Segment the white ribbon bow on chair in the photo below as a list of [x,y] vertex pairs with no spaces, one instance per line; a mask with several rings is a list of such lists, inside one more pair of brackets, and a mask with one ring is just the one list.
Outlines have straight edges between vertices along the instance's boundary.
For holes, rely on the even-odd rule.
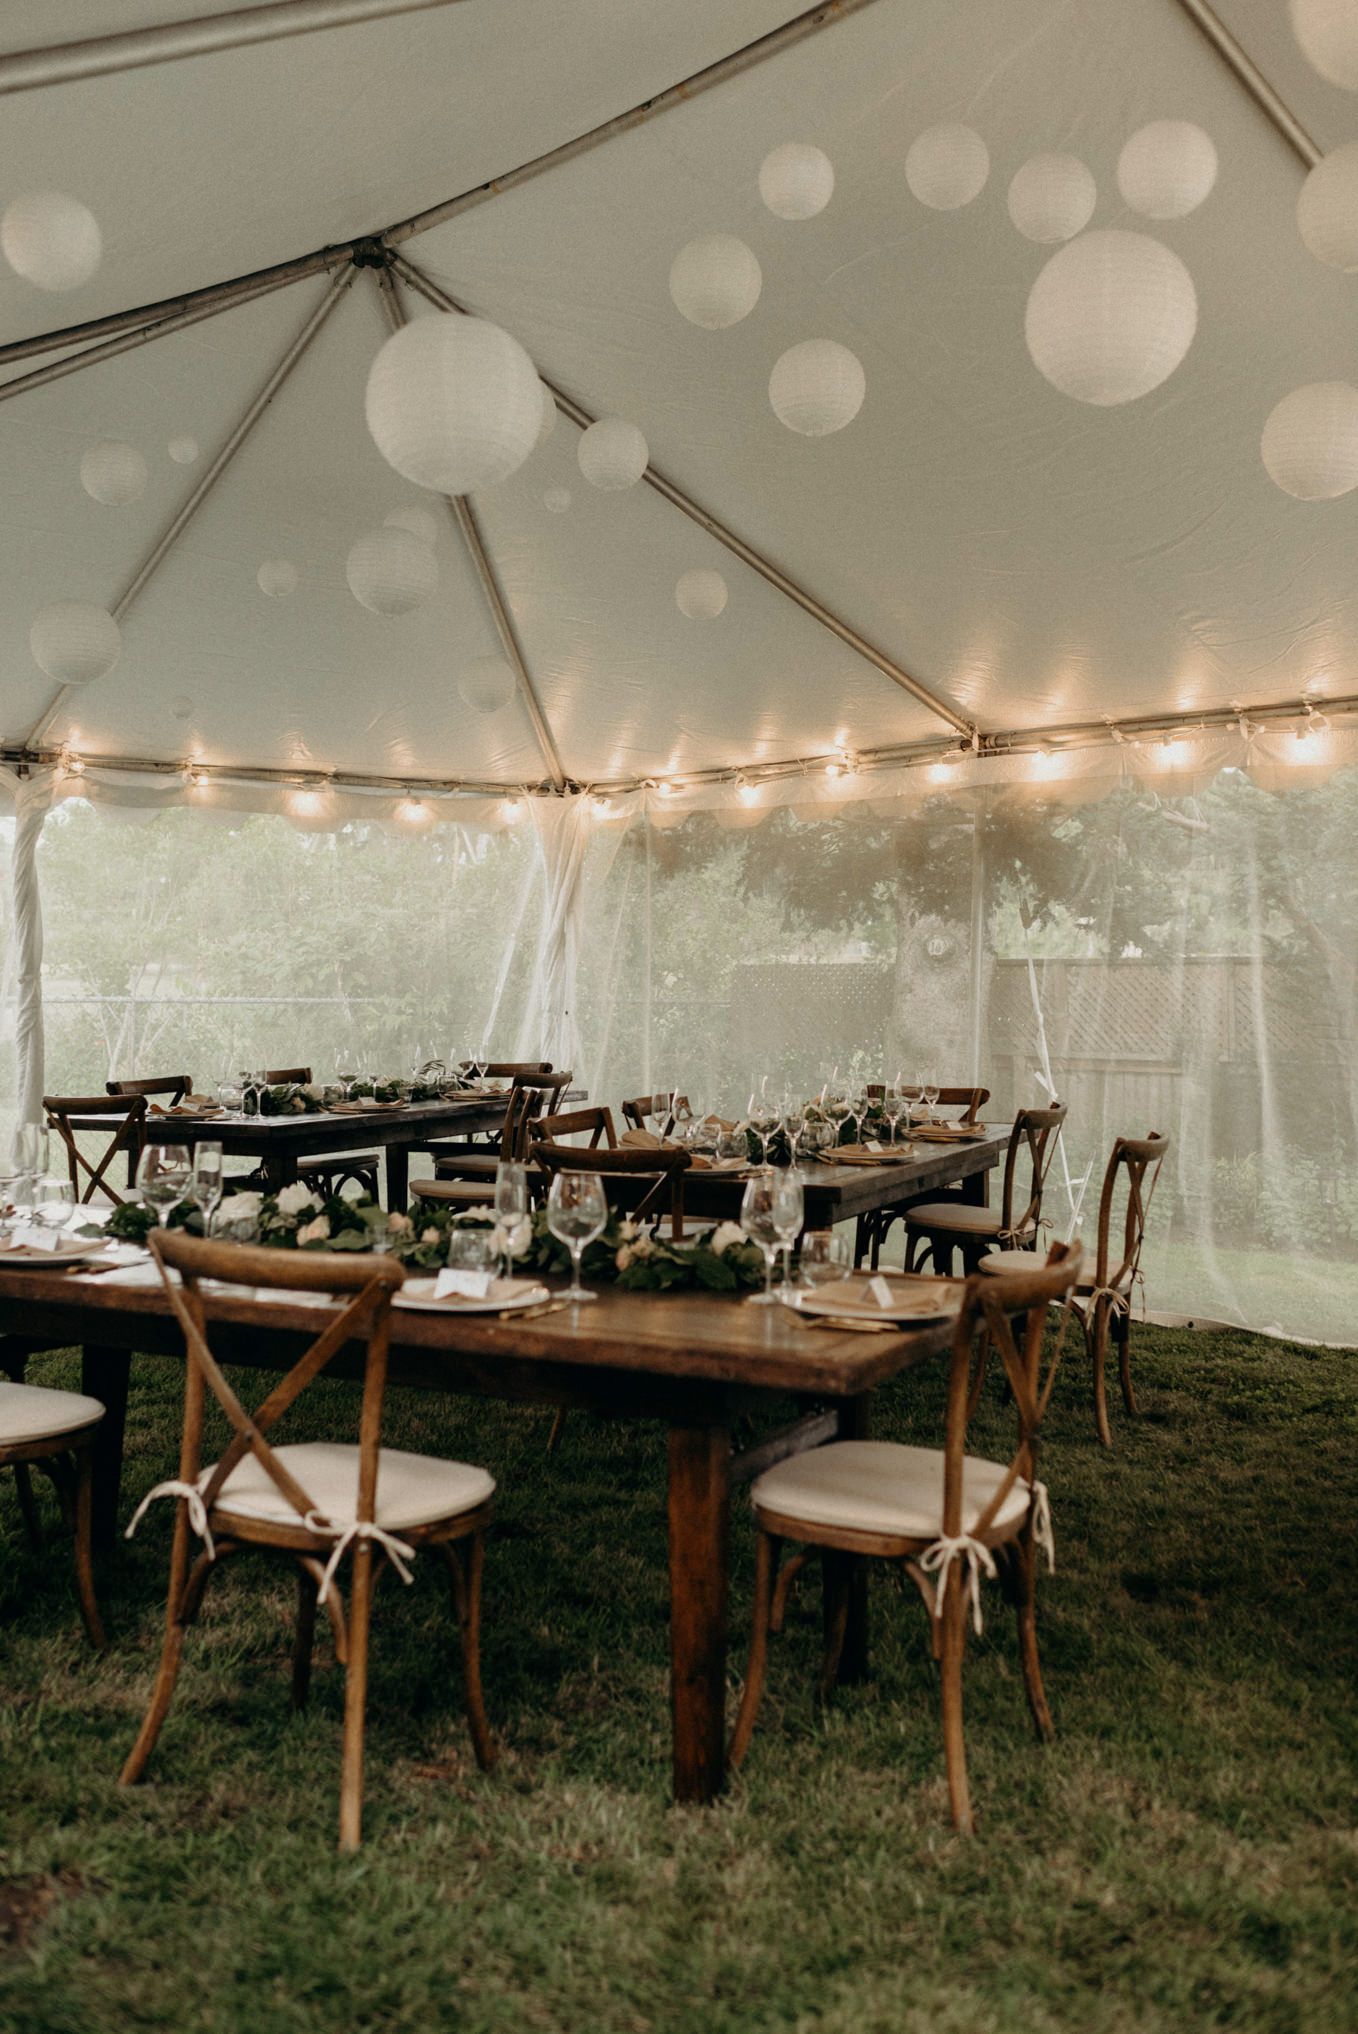
[[385,1552],[402,1581],[409,1586],[414,1578],[402,1557],[414,1558],[416,1549],[370,1521],[353,1521],[341,1527],[323,1515],[314,1511],[307,1514],[304,1522],[308,1530],[324,1536],[336,1535],[336,1542],[323,1573],[319,1594],[322,1599],[330,1587],[345,1552],[356,1542],[375,1542]]
[[207,1510],[199,1488],[177,1479],[169,1479],[153,1487],[144,1497],[134,1513],[125,1531],[125,1537],[131,1540],[138,1525],[153,1501],[162,1497],[182,1498],[186,1501],[191,1529],[204,1541],[209,1558],[215,1561],[215,1549],[208,1521]]
[[967,1577],[964,1586],[970,1595],[974,1628],[979,1636],[983,1630],[980,1597],[980,1576],[982,1569],[992,1580],[997,1578],[997,1569],[991,1550],[981,1542],[963,1534],[956,1537],[942,1536],[920,1555],[919,1566],[927,1574],[936,1574],[933,1615],[941,1618],[949,1578],[954,1562],[960,1560],[966,1563]]

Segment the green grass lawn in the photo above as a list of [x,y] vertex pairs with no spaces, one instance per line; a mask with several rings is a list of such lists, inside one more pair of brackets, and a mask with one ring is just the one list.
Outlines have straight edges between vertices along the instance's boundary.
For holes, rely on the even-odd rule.
[[[213,1584],[147,1784],[121,1794],[114,1781],[144,1706],[157,1654],[171,1512],[164,1504],[99,1569],[111,1651],[97,1660],[83,1644],[64,1545],[42,1560],[26,1551],[9,1479],[0,1495],[4,1817],[0,1856],[0,2027],[36,2034],[457,2030],[457,2034],[727,2034],[970,2034],[1235,2029],[1321,2034],[1358,2020],[1358,1560],[1358,1370],[1353,1357],[1239,1336],[1136,1329],[1141,1421],[1115,1416],[1115,1450],[1098,1450],[1077,1362],[1057,1387],[1044,1463],[1055,1512],[1059,1569],[1041,1582],[1040,1631],[1058,1743],[1040,1751],[1031,1738],[1009,1616],[994,1587],[967,1662],[968,1739],[980,1834],[960,1841],[947,1820],[935,1681],[922,1606],[883,1574],[873,1584],[873,1678],[821,1713],[812,1697],[820,1605],[809,1581],[772,1656],[768,1694],[743,1778],[715,1811],[669,1807],[663,1433],[576,1416],[549,1457],[546,1413],[394,1394],[389,1439],[486,1462],[501,1481],[498,1522],[488,1550],[485,1683],[503,1758],[488,1777],[475,1770],[460,1713],[455,1641],[432,1560],[417,1561],[414,1587],[382,1584],[371,1685],[365,1849],[355,1858],[335,1852],[341,1677],[320,1670],[310,1711],[294,1718],[286,1703],[291,1574],[241,1556]],[[179,1393],[169,1365],[136,1364],[125,1488],[130,1500],[173,1467]],[[907,1378],[879,1397],[880,1434],[936,1440],[942,1379]],[[735,1674],[743,1656],[754,1538],[744,1515],[734,1533]],[[974,1442],[999,1452],[1010,1416],[989,1398]],[[75,1381],[71,1357],[35,1363],[34,1380]],[[353,1405],[344,1387],[325,1388],[317,1419]]]

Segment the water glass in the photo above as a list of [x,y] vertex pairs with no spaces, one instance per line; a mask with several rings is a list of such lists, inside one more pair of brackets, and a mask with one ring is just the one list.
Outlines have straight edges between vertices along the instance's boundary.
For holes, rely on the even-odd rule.
[[486,1228],[467,1227],[453,1229],[450,1233],[446,1261],[450,1269],[494,1275],[499,1258],[493,1231]]
[[747,1239],[757,1244],[764,1258],[765,1280],[763,1293],[751,1295],[752,1303],[775,1304],[772,1282],[774,1260],[779,1251],[788,1252],[801,1226],[804,1210],[801,1180],[795,1172],[768,1169],[757,1173],[747,1184],[741,1203],[740,1228]]
[[33,1219],[44,1228],[59,1230],[69,1225],[76,1205],[75,1187],[69,1179],[46,1176],[35,1181]]
[[147,1144],[137,1167],[136,1181],[144,1203],[152,1209],[160,1226],[164,1226],[172,1209],[185,1197],[191,1175],[190,1153],[186,1146]]
[[580,1277],[581,1260],[585,1247],[602,1233],[607,1224],[608,1210],[602,1179],[595,1173],[559,1172],[553,1179],[547,1203],[547,1221],[549,1232],[569,1249],[572,1263],[572,1281],[566,1296],[577,1303],[597,1296],[583,1288]]
[[814,1289],[845,1278],[850,1268],[850,1246],[848,1237],[833,1230],[806,1232],[802,1237],[799,1256],[802,1283]]
[[729,1164],[735,1162],[745,1162],[748,1158],[748,1146],[746,1130],[738,1125],[727,1129],[717,1127],[713,1147],[714,1157],[718,1163]]

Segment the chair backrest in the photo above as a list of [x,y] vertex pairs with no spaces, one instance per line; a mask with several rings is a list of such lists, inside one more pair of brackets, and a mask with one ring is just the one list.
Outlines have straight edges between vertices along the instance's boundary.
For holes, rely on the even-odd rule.
[[514,1077],[509,1093],[504,1123],[499,1134],[498,1147],[501,1158],[523,1162],[527,1158],[530,1139],[535,1134],[545,1106],[558,1099],[562,1089],[572,1077],[568,1071],[553,1075]]
[[[999,1238],[1002,1247],[1011,1243],[1024,1243],[1037,1231],[1047,1170],[1055,1153],[1057,1138],[1067,1112],[1066,1105],[1054,1101],[1048,1108],[1020,1110],[1016,1115],[1006,1153],[1001,1204],[1001,1222]],[[1016,1177],[1020,1162],[1025,1152],[1029,1161],[1026,1203],[1020,1197],[1023,1190],[1016,1191]]]
[[543,1116],[536,1125],[535,1136],[545,1141],[556,1142],[568,1136],[588,1135],[590,1149],[598,1148],[602,1137],[604,1146],[610,1150],[616,1148],[617,1139],[611,1110],[606,1106],[584,1108]]
[[186,1073],[169,1076],[115,1080],[106,1083],[106,1093],[110,1096],[142,1095],[148,1098],[168,1096],[172,1106],[194,1091],[191,1076]]
[[[529,1078],[553,1073],[551,1062],[487,1062],[483,1069],[485,1076],[493,1079],[522,1077]],[[569,1070],[562,1076],[561,1084],[566,1085],[571,1077]],[[471,1062],[465,1061],[460,1064],[465,1069],[470,1067]]]
[[[1137,1272],[1149,1205],[1160,1167],[1170,1142],[1169,1137],[1153,1131],[1144,1139],[1117,1138],[1104,1177],[1099,1210],[1095,1287],[1117,1292],[1128,1290]],[[1123,1217],[1120,1262],[1111,1263],[1114,1207],[1119,1193],[1119,1173],[1125,1173],[1126,1201]]]
[[[184,1331],[188,1361],[179,1478],[185,1485],[196,1485],[200,1474],[206,1392],[210,1389],[235,1431],[201,1494],[209,1511],[230,1473],[250,1453],[270,1479],[302,1520],[318,1509],[313,1498],[279,1460],[266,1437],[274,1424],[350,1339],[367,1339],[359,1438],[358,1521],[374,1521],[392,1295],[405,1279],[401,1265],[388,1255],[341,1256],[324,1253],[295,1253],[202,1240],[181,1231],[158,1228],[149,1239],[174,1312]],[[351,1298],[342,1309],[326,1316],[322,1332],[252,1414],[247,1412],[211,1352],[200,1283],[205,1278],[233,1285],[279,1287]],[[182,1523],[176,1530],[175,1559],[180,1559],[180,1538],[188,1539]],[[180,1272],[183,1284],[171,1282],[170,1269]]]
[[[659,1134],[666,1137],[672,1133],[676,1117],[681,1110],[686,1114],[690,1107],[687,1096],[676,1093],[661,1092],[651,1095],[643,1095],[621,1102],[621,1114],[630,1128],[646,1130],[646,1116],[653,1116],[662,1120]],[[657,1102],[661,1105],[658,1109],[653,1106]]]
[[[959,1085],[940,1087],[934,1106],[941,1108],[955,1108],[961,1111],[958,1121],[972,1123],[976,1121],[980,1110],[989,1099],[990,1091],[987,1087]],[[866,1090],[869,1096],[879,1101],[884,1097],[884,1084],[869,1083]]]
[[551,1178],[560,1172],[590,1172],[612,1177],[653,1178],[654,1183],[630,1211],[632,1219],[641,1220],[669,1209],[671,1235],[678,1240],[683,1237],[683,1176],[692,1163],[689,1154],[681,1149],[658,1148],[652,1149],[580,1148],[535,1139],[529,1149],[530,1158]]
[[271,1086],[286,1085],[309,1085],[312,1080],[312,1070],[310,1066],[298,1066],[296,1067],[266,1070],[264,1076],[265,1081]]
[[[144,1145],[147,1102],[145,1094],[83,1097],[43,1096],[43,1106],[49,1127],[56,1130],[66,1148],[69,1176],[79,1201],[89,1203],[97,1189],[108,1195],[113,1204],[123,1205],[124,1199],[105,1176],[112,1161],[120,1152],[126,1152],[133,1172]],[[101,1129],[106,1122],[112,1138],[95,1165],[79,1150],[72,1118],[99,1118]],[[82,1192],[81,1171],[88,1176]]]
[[[945,1431],[943,1528],[945,1537],[956,1539],[962,1530],[967,1424],[979,1392],[979,1368],[990,1348],[999,1354],[1012,1395],[1018,1430],[1017,1448],[997,1489],[967,1533],[982,1542],[1018,1478],[1031,1484],[1036,1478],[1039,1433],[1063,1352],[1071,1293],[1079,1276],[1082,1254],[1079,1244],[1054,1244],[1044,1265],[1034,1253],[1033,1270],[1001,1275],[973,1273],[966,1282],[952,1343]],[[1044,1339],[1050,1305],[1066,1303],[1059,1329],[1046,1349],[1045,1376],[1043,1371]]]

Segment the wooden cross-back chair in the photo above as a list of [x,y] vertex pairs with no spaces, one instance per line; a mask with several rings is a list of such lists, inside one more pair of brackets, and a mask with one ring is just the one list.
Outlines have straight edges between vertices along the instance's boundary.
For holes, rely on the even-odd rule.
[[41,1546],[41,1531],[30,1478],[31,1467],[39,1468],[54,1485],[65,1522],[73,1531],[77,1588],[83,1622],[92,1647],[103,1651],[105,1640],[94,1589],[92,1558],[92,1447],[106,1408],[98,1399],[74,1392],[0,1380],[0,1466],[14,1467],[20,1507],[33,1548]]
[[458,1206],[472,1206],[484,1202],[491,1192],[498,1167],[504,1161],[528,1163],[528,1147],[538,1128],[544,1107],[555,1101],[573,1076],[568,1070],[557,1074],[514,1078],[507,1099],[506,1112],[502,1127],[484,1142],[440,1140],[423,1147],[435,1160],[434,1179],[413,1180],[409,1191],[429,1201]]
[[[797,1555],[780,1578],[782,1545],[788,1540],[822,1557],[827,1645],[819,1685],[825,1699],[837,1679],[856,1557],[870,1555],[901,1564],[929,1610],[934,1657],[940,1663],[945,1764],[953,1823],[964,1834],[974,1829],[963,1725],[962,1678],[968,1616],[981,1631],[981,1578],[999,1578],[1016,1607],[1021,1665],[1038,1738],[1055,1735],[1041,1677],[1034,1613],[1036,1550],[1053,1554],[1048,1499],[1037,1473],[1040,1430],[1060,1362],[1065,1327],[1044,1346],[1047,1309],[1068,1299],[1081,1267],[1079,1247],[1057,1244],[1045,1265],[1033,1257],[1032,1269],[995,1278],[970,1277],[965,1287],[951,1346],[944,1447],[938,1450],[869,1440],[842,1440],[792,1456],[758,1477],[750,1491],[758,1533],[753,1634],[744,1690],[731,1747],[731,1765],[738,1768],[747,1753],[763,1689],[769,1633],[780,1631],[789,1583],[807,1556]],[[1013,1396],[1018,1445],[1007,1463],[967,1454],[966,1440],[976,1369],[987,1347],[999,1353]]]
[[[670,1136],[681,1111],[687,1116],[690,1106],[687,1096],[674,1092],[658,1092],[652,1095],[644,1095],[622,1101],[621,1106],[622,1117],[630,1128],[646,1131],[646,1117],[653,1116],[660,1121],[660,1136]],[[658,1101],[663,1105],[658,1111],[651,1105]]]
[[[349,1257],[284,1252],[197,1240],[180,1231],[157,1229],[150,1240],[172,1308],[184,1332],[188,1365],[178,1477],[148,1493],[128,1529],[129,1538],[150,1500],[165,1494],[177,1500],[162,1658],[149,1709],[120,1779],[126,1785],[141,1778],[170,1704],[188,1626],[194,1621],[207,1582],[223,1558],[244,1548],[272,1549],[298,1562],[300,1591],[293,1659],[293,1701],[307,1698],[316,1606],[324,1599],[334,1626],[337,1656],[347,1667],[339,1845],[356,1849],[361,1835],[363,1741],[371,1603],[377,1573],[388,1564],[409,1581],[404,1563],[418,1547],[435,1547],[447,1565],[461,1633],[466,1708],[477,1763],[488,1768],[494,1756],[480,1690],[479,1627],[484,1534],[495,1486],[489,1472],[471,1465],[382,1448],[380,1438],[387,1370],[390,1301],[403,1279],[402,1267],[390,1256]],[[319,1336],[253,1413],[247,1412],[211,1351],[201,1283],[206,1278],[241,1286],[268,1286],[331,1294],[347,1303],[326,1315]],[[345,1345],[356,1338],[367,1343],[358,1442],[274,1444],[270,1431]],[[204,1419],[209,1391],[230,1422],[234,1436],[219,1460],[202,1463]],[[352,1550],[352,1579],[347,1629],[334,1576],[344,1552]],[[194,1534],[204,1543],[195,1560],[190,1551]]]
[[[940,1087],[933,1108],[959,1110],[960,1114],[951,1120],[972,1123],[977,1120],[981,1107],[989,1100],[990,1090],[982,1086],[955,1085]],[[868,1083],[866,1090],[869,1097],[880,1102],[885,1095],[885,1083]]]
[[[78,1201],[88,1203],[97,1191],[106,1194],[115,1205],[122,1205],[125,1198],[106,1176],[117,1155],[126,1154],[130,1184],[145,1143],[147,1101],[144,1094],[112,1096],[106,1094],[92,1097],[44,1096],[42,1104],[49,1127],[57,1132],[65,1148],[69,1174]],[[113,1134],[94,1164],[80,1151],[72,1119],[95,1118]]]
[[[484,1063],[483,1070],[484,1076],[489,1079],[519,1078],[530,1079],[551,1074],[553,1070],[551,1062],[491,1062]],[[469,1069],[472,1063],[464,1060],[460,1065],[463,1070]],[[568,1072],[563,1078],[568,1081],[570,1076]]]
[[[683,1237],[683,1176],[692,1163],[689,1153],[677,1148],[578,1147],[535,1139],[530,1148],[530,1160],[540,1168],[549,1183],[560,1172],[591,1172],[618,1183],[620,1198],[631,1218],[639,1221],[669,1213],[670,1233],[677,1240]],[[650,1179],[650,1186],[637,1194],[634,1185]]]
[[534,1137],[554,1144],[569,1136],[588,1136],[588,1146],[579,1148],[597,1149],[601,1147],[611,1150],[617,1148],[617,1139],[612,1112],[605,1104],[545,1115],[540,1118],[534,1129]]
[[[881,1248],[895,1222],[905,1218],[906,1207],[902,1204],[890,1204],[857,1217],[855,1237],[855,1264],[860,1265],[869,1257],[873,1270],[879,1265]],[[966,1124],[976,1124],[980,1110],[989,1099],[991,1090],[983,1086],[953,1085],[939,1088],[934,1108],[960,1112],[948,1120]],[[869,1083],[865,1091],[871,1099],[881,1102],[885,1094],[885,1083]],[[957,1197],[961,1197],[959,1185]]]
[[166,1097],[171,1107],[193,1091],[192,1075],[184,1074],[111,1080],[106,1083],[106,1093],[111,1096],[144,1095],[148,1100]]
[[[954,1248],[960,1250],[967,1274],[975,1270],[983,1254],[997,1247],[1036,1250],[1045,1180],[1067,1112],[1065,1105],[1055,1101],[1048,1108],[1020,1110],[1015,1117],[1006,1152],[1000,1206],[978,1206],[953,1197],[911,1206],[903,1210],[906,1229],[906,1269],[918,1269],[927,1258],[936,1272],[951,1272]],[[1017,1173],[1022,1159],[1027,1161],[1027,1185],[1020,1186]]]

